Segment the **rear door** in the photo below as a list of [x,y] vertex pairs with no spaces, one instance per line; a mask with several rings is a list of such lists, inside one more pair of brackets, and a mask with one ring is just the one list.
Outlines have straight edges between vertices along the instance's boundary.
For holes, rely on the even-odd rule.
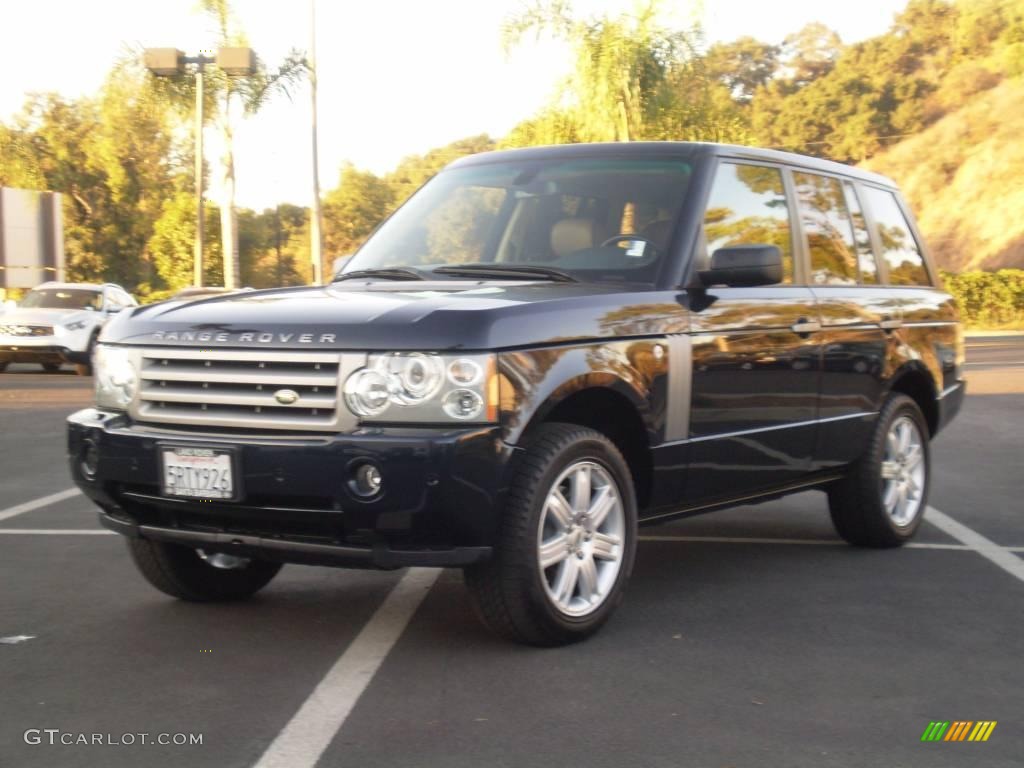
[[860,198],[854,184],[847,179],[793,168],[792,177],[798,208],[802,241],[807,257],[809,285],[816,298],[823,326],[819,338],[822,351],[822,369],[818,416],[819,426],[815,468],[827,468],[847,464],[862,452],[882,396],[888,348],[897,341],[892,332],[898,327],[901,309],[899,299],[880,285],[880,276]]
[[782,284],[759,287],[714,287],[690,299],[693,361],[688,489],[691,504],[710,501],[798,481],[810,467],[816,436],[816,409],[820,350],[815,331],[820,321],[810,289],[799,284],[794,268],[796,226],[781,169],[747,160],[719,162],[703,220],[706,252],[697,253],[698,263],[726,245],[776,244],[782,252],[785,266]]

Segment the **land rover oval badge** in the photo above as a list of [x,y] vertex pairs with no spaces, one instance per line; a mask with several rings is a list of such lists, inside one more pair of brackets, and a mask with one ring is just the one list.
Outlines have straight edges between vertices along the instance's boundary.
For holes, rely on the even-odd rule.
[[298,393],[290,389],[282,389],[274,392],[274,397],[277,402],[283,405],[290,405],[295,403],[299,398]]

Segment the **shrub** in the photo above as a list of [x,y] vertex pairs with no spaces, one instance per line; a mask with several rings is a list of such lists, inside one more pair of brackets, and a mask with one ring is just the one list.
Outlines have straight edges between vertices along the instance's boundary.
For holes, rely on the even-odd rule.
[[954,296],[959,306],[962,319],[969,328],[1024,328],[1024,269],[1003,269],[995,272],[975,270],[958,273],[943,272],[943,279],[947,291]]

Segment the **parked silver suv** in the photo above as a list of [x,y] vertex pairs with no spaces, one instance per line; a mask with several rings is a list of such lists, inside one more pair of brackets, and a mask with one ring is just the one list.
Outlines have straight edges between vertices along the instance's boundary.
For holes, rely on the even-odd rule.
[[111,316],[125,308],[138,306],[137,301],[118,285],[47,282],[28,292],[17,307],[0,315],[0,373],[12,362],[37,362],[47,371],[56,371],[65,363],[74,364],[79,375],[87,375],[90,371],[92,350],[103,326]]

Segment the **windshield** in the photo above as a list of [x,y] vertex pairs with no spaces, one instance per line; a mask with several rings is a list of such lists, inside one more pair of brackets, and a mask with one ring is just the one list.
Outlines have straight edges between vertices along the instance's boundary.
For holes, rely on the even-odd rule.
[[29,292],[22,300],[20,306],[24,308],[84,309],[101,309],[102,297],[100,291],[81,289],[37,289]]
[[[647,159],[589,158],[563,160],[504,162],[458,168],[440,173],[392,216],[346,264],[341,274],[367,270],[411,268],[421,271],[469,264],[511,267],[506,277],[527,266],[555,270],[582,281],[653,282],[668,250],[675,223],[684,201],[691,170],[689,163],[675,158]],[[485,270],[476,279],[489,278]]]

